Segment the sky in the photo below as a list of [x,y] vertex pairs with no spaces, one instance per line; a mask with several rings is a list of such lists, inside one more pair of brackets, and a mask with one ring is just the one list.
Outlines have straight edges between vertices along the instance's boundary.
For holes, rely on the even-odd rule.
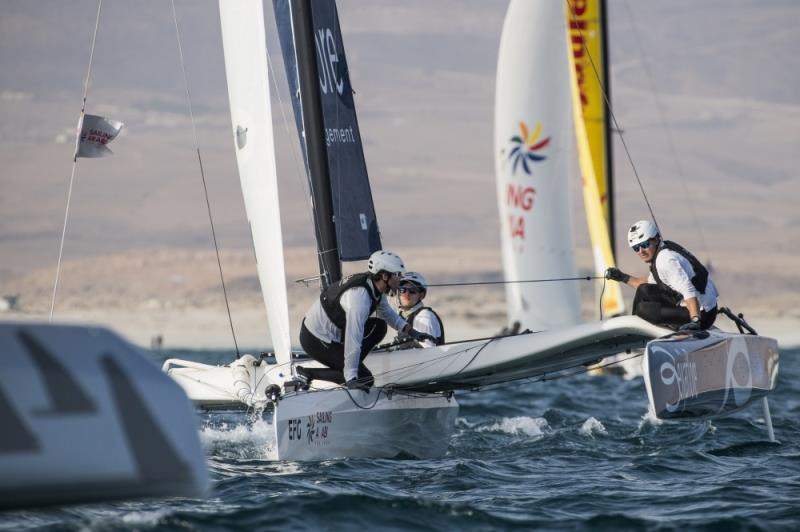
[[[800,135],[800,32],[800,3],[789,0],[715,0],[703,1],[610,0],[612,101],[633,161],[628,161],[619,141],[615,147],[620,229],[648,214],[632,172],[637,169],[660,222],[676,239],[714,255],[740,250],[792,257],[800,236],[800,219],[795,206],[800,194],[795,171]],[[455,245],[499,250],[493,152],[494,71],[506,3],[489,1],[342,1],[338,5],[376,207],[386,247]],[[164,0],[140,2],[104,0],[86,111],[125,121],[126,130],[112,145],[113,158],[78,162],[64,257],[94,256],[155,247],[209,248],[210,232],[189,121],[170,3]],[[69,182],[75,123],[79,113],[97,7],[96,1],[5,0],[0,3],[0,189],[0,281],[55,263]],[[216,2],[175,0],[184,58],[220,246],[247,248],[249,237],[234,162]],[[285,243],[291,246],[311,246],[312,236],[292,117],[274,113],[277,141]],[[280,65],[269,1],[265,4],[270,59]],[[574,229],[578,246],[587,241],[579,214]],[[277,69],[280,101],[286,102],[285,80]]]

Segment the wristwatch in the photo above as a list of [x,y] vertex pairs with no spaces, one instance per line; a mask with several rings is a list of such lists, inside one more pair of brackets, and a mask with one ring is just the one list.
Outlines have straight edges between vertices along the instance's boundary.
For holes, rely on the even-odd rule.
[[699,317],[701,316],[694,316],[691,318],[691,322],[694,323],[699,323],[701,318]]

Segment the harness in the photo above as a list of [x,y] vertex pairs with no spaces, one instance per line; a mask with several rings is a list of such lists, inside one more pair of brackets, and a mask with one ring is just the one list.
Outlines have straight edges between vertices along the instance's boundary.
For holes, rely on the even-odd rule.
[[372,315],[376,310],[382,296],[381,294],[374,294],[372,287],[370,285],[368,273],[360,273],[349,276],[335,285],[331,285],[320,294],[320,303],[325,313],[332,323],[341,330],[344,331],[346,327],[346,314],[340,303],[341,297],[345,291],[355,287],[364,287],[370,297],[370,307],[368,315]]
[[665,241],[657,250],[650,265],[650,271],[659,288],[664,292],[669,300],[677,306],[683,299],[683,295],[670,287],[660,279],[656,266],[656,260],[658,255],[664,248],[677,253],[688,260],[696,274],[690,280],[699,293],[704,294],[708,283],[709,272],[703,264],[690,252],[678,244],[671,241]]
[[[441,330],[441,335],[435,339],[435,344],[438,345],[445,343],[445,336],[443,323],[441,319],[435,311],[431,307],[422,306],[410,314],[404,317],[406,321],[413,329],[413,323],[416,316],[423,310],[428,310],[434,315],[438,322]],[[403,333],[402,333],[398,337],[401,337],[401,341],[406,341],[411,339]]]

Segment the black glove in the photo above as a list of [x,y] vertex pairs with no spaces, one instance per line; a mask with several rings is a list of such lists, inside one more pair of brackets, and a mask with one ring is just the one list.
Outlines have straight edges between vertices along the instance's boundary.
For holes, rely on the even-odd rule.
[[679,327],[679,331],[696,331],[702,329],[699,319],[693,319],[693,320]]
[[347,381],[344,385],[349,389],[357,389],[361,390],[365,392],[369,392],[370,387],[368,383],[363,382],[356,378],[354,378]]
[[606,270],[605,275],[606,278],[615,281],[623,283],[627,283],[630,279],[630,275],[627,274],[615,267],[611,267]]
[[436,343],[436,338],[426,333],[416,330],[412,328],[407,333],[411,338],[419,342],[422,342],[428,340]]

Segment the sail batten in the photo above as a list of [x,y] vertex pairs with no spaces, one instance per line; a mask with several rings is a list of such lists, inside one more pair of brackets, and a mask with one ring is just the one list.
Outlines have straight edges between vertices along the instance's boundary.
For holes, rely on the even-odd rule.
[[290,362],[290,331],[275,155],[267,65],[263,10],[261,0],[238,0],[234,2],[220,0],[219,4],[224,53],[234,144],[247,217],[250,224],[257,264],[257,268],[273,346],[278,363]]

